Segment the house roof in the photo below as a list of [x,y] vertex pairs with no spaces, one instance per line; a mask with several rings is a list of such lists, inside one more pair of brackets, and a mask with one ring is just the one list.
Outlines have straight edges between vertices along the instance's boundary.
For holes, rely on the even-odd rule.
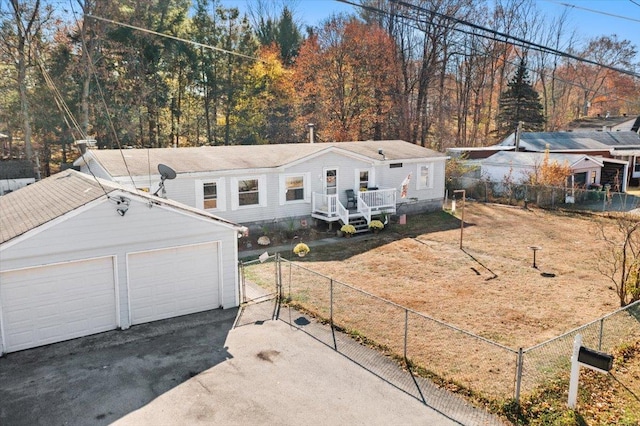
[[618,116],[606,116],[599,115],[594,117],[583,117],[566,124],[566,129],[574,132],[591,131],[600,131],[604,129],[619,130],[631,130],[633,124],[636,119],[640,117],[628,116],[624,115]]
[[[524,152],[500,151],[484,160],[481,164],[486,165],[506,165],[516,167],[530,167],[541,164],[545,158],[545,153],[537,152]],[[589,159],[599,166],[602,166],[602,158],[599,158],[582,154],[549,153],[549,161],[565,165],[565,161],[570,167],[585,159]]]
[[0,180],[13,179],[35,178],[36,174],[32,163],[28,160],[8,159],[10,160],[0,160]]
[[136,190],[129,189],[116,183],[94,178],[86,174],[69,169],[51,176],[35,183],[0,197],[0,244],[4,243],[44,224],[96,200],[106,197],[116,191],[128,193],[134,196],[145,198],[156,204],[166,205],[227,224],[240,230],[241,226],[201,210],[190,207],[174,201],[161,198]]
[[[640,148],[640,135],[631,131],[603,132],[592,131],[587,131],[583,132],[522,132],[520,136],[520,148],[529,151],[544,152],[547,148],[551,151],[584,150],[598,151],[625,148]],[[499,144],[499,146],[515,146],[515,134],[512,134]]]
[[[326,151],[335,151],[353,154],[377,161],[384,160],[378,152],[382,149],[387,162],[415,160],[422,158],[445,158],[444,154],[414,144],[399,140],[389,140],[385,141],[365,141],[357,142],[257,145],[211,146],[196,147],[112,150],[88,150],[89,155],[94,158],[114,177],[131,176],[142,176],[156,173],[157,164],[166,164],[178,173],[186,173],[267,168],[277,168]],[[82,164],[82,158],[76,160],[76,164]]]

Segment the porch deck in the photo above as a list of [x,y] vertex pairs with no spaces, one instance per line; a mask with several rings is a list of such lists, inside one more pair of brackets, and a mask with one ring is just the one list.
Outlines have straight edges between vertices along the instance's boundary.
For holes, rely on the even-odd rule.
[[364,218],[367,224],[371,222],[372,217],[382,214],[394,214],[396,211],[396,188],[381,188],[381,189],[362,191],[355,191],[358,205],[350,210],[340,202],[338,195],[330,195],[319,193],[312,193],[312,217],[327,222],[333,222],[340,221],[344,224],[350,223],[350,220]]

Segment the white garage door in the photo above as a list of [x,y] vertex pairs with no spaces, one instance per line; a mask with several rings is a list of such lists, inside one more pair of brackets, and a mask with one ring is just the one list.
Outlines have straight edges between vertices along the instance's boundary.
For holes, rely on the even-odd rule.
[[117,325],[116,312],[116,297],[113,258],[107,257],[60,264],[43,266],[0,273],[0,311],[2,315],[2,327],[6,352],[16,351],[115,329]]
[[219,306],[219,260],[217,243],[206,243],[197,245],[176,247],[128,254],[129,298],[132,325],[218,308]]

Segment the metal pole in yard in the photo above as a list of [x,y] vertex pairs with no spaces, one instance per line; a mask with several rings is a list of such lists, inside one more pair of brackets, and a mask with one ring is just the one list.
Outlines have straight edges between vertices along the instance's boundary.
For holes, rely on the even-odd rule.
[[455,189],[454,194],[458,193],[462,193],[462,205],[461,220],[460,241],[460,249],[464,248],[463,247],[463,241],[464,221],[465,202],[466,200],[466,190],[462,189],[464,190],[456,190]]

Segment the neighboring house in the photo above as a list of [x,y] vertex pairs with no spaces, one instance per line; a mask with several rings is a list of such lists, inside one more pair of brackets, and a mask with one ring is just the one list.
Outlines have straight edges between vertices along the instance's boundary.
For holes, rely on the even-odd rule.
[[489,157],[498,152],[510,152],[522,153],[533,152],[542,153],[547,152],[561,154],[583,154],[596,158],[603,164],[600,173],[600,184],[624,191],[630,186],[640,186],[640,135],[635,131],[577,131],[573,132],[522,132],[518,138],[514,132],[498,145],[475,148],[452,148],[447,151],[452,156],[464,156],[475,164],[482,163]]
[[[194,207],[208,211],[235,222],[257,227],[266,224],[285,224],[298,227],[309,218],[329,222],[353,223],[357,220],[368,222],[377,215],[397,213],[401,206],[404,213],[441,209],[444,198],[445,167],[446,155],[400,140],[383,141],[266,145],[114,150],[89,150],[74,163],[82,171],[152,192],[157,192],[160,180],[157,168],[161,163],[176,171],[177,177],[164,182],[167,197]],[[405,199],[401,197],[401,185],[411,175]],[[354,199],[348,199],[352,190]]]
[[632,130],[638,132],[637,126],[634,130],[634,126],[640,121],[640,115],[639,117],[623,115],[624,116],[612,116],[599,114],[596,116],[582,117],[567,124],[563,130],[566,131],[578,132],[587,131],[601,131],[605,132],[610,131],[628,131]]
[[0,195],[6,194],[31,184],[35,182],[36,174],[32,164],[29,160],[9,159],[4,160],[0,160]]
[[[607,184],[625,191],[628,184],[638,185],[640,178],[640,135],[632,131],[601,132],[597,131],[581,131],[579,132],[523,132],[517,141],[514,133],[498,145],[512,147],[517,151],[536,152],[566,153],[585,154],[593,156],[601,156],[603,161],[601,184]],[[626,172],[623,168],[623,163],[628,165]]]
[[[496,182],[503,182],[509,179],[515,183],[527,183],[530,176],[537,172],[545,160],[546,153],[501,151],[487,158],[481,162],[481,175],[491,181]],[[592,185],[600,185],[600,174],[604,164],[601,157],[595,157],[582,154],[564,154],[550,153],[548,157],[549,164],[557,164],[570,167],[573,175],[566,184],[585,187]]]
[[0,198],[0,354],[21,350],[119,328],[125,329],[133,325],[221,307],[226,308],[239,306],[237,266],[237,240],[244,228],[200,210],[133,190],[68,169]]

